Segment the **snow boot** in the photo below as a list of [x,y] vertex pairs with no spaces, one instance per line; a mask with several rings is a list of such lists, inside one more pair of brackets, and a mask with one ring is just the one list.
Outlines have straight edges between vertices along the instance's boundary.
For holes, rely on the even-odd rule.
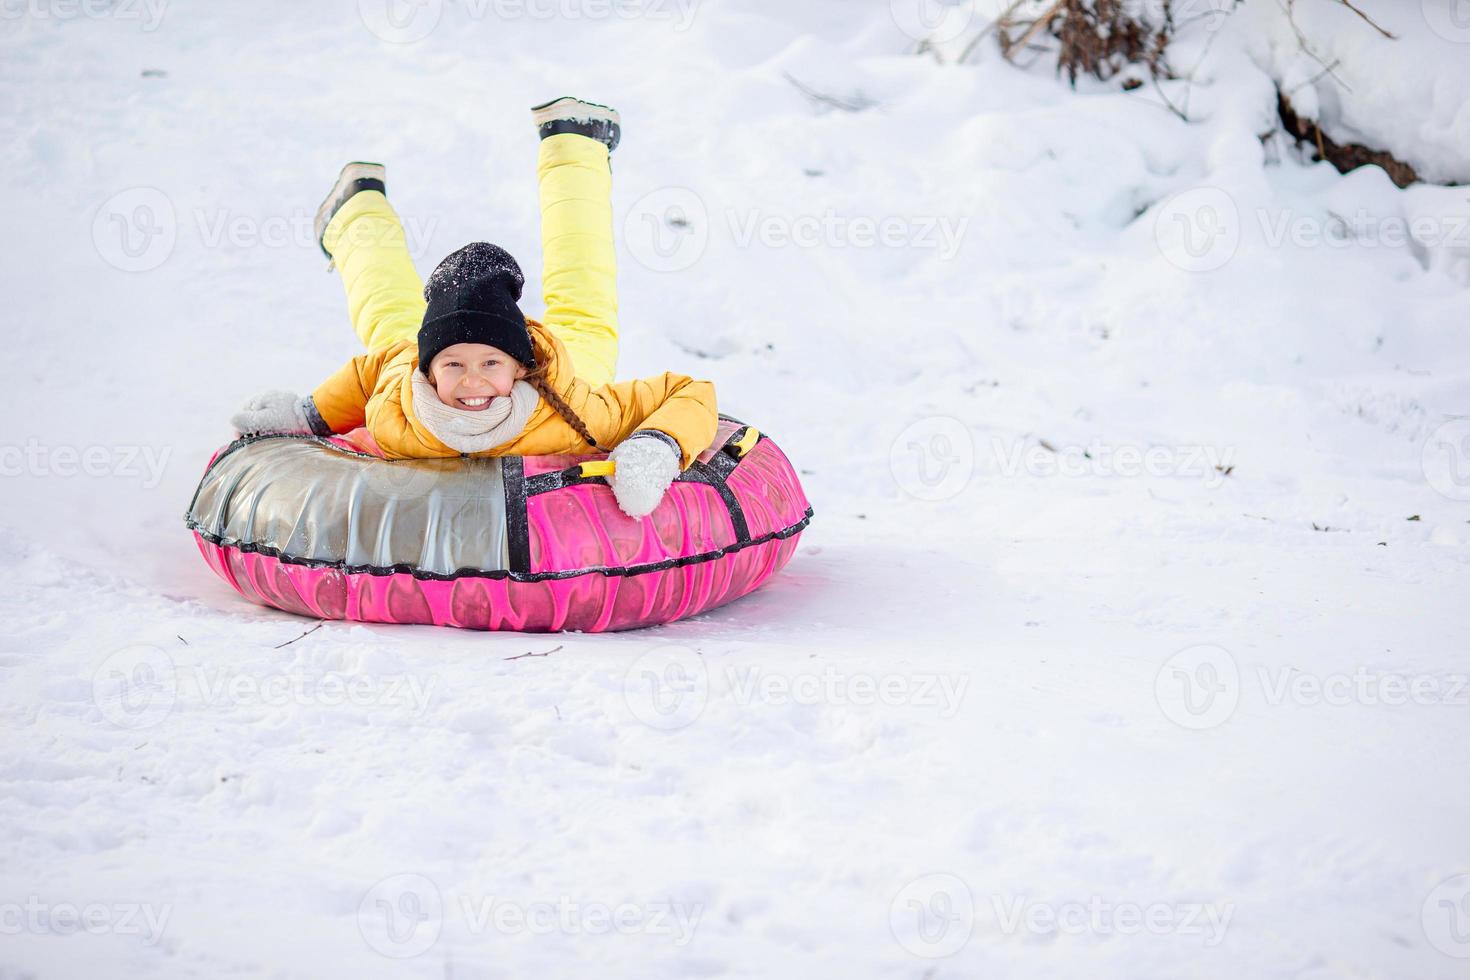
[[324,236],[327,225],[344,204],[360,191],[374,190],[385,194],[386,171],[382,164],[356,161],[347,164],[343,167],[333,187],[317,211],[314,223],[314,231],[323,254],[331,257],[324,244]]
[[574,133],[592,138],[604,143],[610,152],[619,144],[621,132],[620,117],[617,111],[609,107],[584,101],[571,97],[562,97],[532,108],[533,118],[542,139],[563,133]]

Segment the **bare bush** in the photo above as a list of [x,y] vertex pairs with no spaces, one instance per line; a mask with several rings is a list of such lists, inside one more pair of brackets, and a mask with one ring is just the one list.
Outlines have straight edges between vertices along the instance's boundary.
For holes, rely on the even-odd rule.
[[1157,0],[1153,3],[1127,2],[1123,0],[1057,0],[1036,16],[1027,18],[1015,4],[996,22],[996,36],[1003,55],[1010,61],[1033,46],[1036,38],[1043,32],[1055,42],[1058,73],[1065,74],[1074,88],[1080,75],[1087,74],[1103,81],[1112,78],[1129,65],[1143,65],[1154,79],[1174,77],[1164,57],[1175,29],[1172,0]]

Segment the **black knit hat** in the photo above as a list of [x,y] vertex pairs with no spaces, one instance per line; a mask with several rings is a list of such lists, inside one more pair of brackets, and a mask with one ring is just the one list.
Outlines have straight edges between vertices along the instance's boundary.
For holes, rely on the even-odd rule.
[[432,359],[445,348],[461,343],[487,344],[502,350],[530,369],[535,366],[533,348],[526,321],[517,304],[525,279],[515,259],[501,247],[480,241],[461,247],[441,261],[427,281],[423,293],[428,305],[418,334],[419,368],[427,377]]

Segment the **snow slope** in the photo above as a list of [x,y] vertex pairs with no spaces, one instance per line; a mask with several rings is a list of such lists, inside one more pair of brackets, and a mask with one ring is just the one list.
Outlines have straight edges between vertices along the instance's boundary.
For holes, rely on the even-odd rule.
[[[1003,64],[989,48],[964,67],[915,56],[904,3],[536,3],[27,3],[0,18],[0,190],[7,231],[0,280],[12,367],[1,390],[0,976],[861,977],[1461,977],[1470,972],[1470,705],[1462,614],[1470,524],[1467,204],[1463,188],[1396,188],[1376,169],[1343,176],[1270,139],[1275,97],[1251,20],[1203,21],[1178,43],[1194,79],[1126,93]],[[310,214],[343,160],[383,159],[422,272],[464,241],[490,239],[537,268],[531,104],[568,91],[617,104],[627,125],[615,162],[626,377],[675,367],[715,379],[724,408],[772,432],[802,468],[817,515],[791,568],[758,594],[698,619],[636,634],[534,637],[312,622],[248,605],[206,570],[180,518],[239,401],[270,386],[307,390],[355,351],[340,293],[310,235]],[[1467,104],[1466,45],[1438,35],[1424,54],[1446,106]]]

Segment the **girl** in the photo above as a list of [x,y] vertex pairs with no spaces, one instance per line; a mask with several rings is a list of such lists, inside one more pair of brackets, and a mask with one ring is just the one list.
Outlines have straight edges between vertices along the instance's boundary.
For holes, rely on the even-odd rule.
[[672,373],[637,381],[613,383],[618,339],[609,156],[620,140],[620,121],[615,109],[563,97],[532,109],[540,136],[539,176],[544,270],[545,324],[526,318],[517,306],[524,280],[517,262],[499,246],[473,242],[445,258],[422,287],[408,254],[401,223],[385,197],[385,167],[375,163],[348,163],[316,216],[318,242],[341,274],[354,327],[367,348],[305,398],[276,390],[253,398],[231,420],[240,434],[283,433],[340,434],[367,427],[357,438],[388,459],[610,452],[616,471],[608,478],[621,510],[636,519],[652,512],[672,482],[714,438],[718,423],[713,384]]

